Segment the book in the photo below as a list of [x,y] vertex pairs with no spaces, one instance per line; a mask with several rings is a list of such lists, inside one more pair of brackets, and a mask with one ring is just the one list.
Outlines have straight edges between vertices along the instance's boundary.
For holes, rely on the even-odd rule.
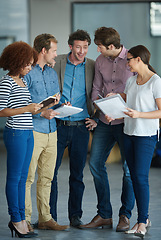
[[123,99],[120,95],[121,94],[118,94],[97,100],[94,101],[94,102],[99,109],[106,115],[114,119],[128,117],[124,112],[128,111],[127,108],[128,107],[124,100]]
[[54,111],[60,113],[60,114],[55,116],[55,118],[62,118],[70,116],[78,113],[84,110],[81,108],[71,106],[67,105],[62,105],[64,106],[61,106],[56,109],[54,109]]
[[43,107],[41,109],[48,106],[52,103],[55,103],[56,100],[56,96],[49,96],[49,97],[40,102],[39,104],[43,104]]
[[36,114],[42,112],[42,111],[47,109],[55,105],[56,99],[57,99],[57,95],[59,95],[59,93],[56,93],[55,95],[47,97],[47,98],[40,102],[39,103],[39,104],[43,104],[43,107],[40,108],[36,113]]

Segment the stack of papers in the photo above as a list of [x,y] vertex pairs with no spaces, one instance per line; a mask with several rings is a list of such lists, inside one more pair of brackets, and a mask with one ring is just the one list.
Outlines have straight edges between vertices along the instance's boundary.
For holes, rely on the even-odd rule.
[[128,111],[127,108],[128,107],[127,105],[120,95],[121,94],[116,94],[102,99],[96,100],[94,102],[99,109],[106,115],[107,115],[112,118],[116,119],[119,118],[128,117],[124,112]]
[[62,106],[56,109],[54,109],[55,112],[59,112],[60,114],[55,116],[55,118],[62,118],[70,116],[78,113],[84,110],[81,108],[71,106],[65,105]]

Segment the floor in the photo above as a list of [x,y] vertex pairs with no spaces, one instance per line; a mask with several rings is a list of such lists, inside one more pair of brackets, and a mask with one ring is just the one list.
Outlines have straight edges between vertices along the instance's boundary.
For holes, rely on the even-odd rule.
[[[111,163],[107,165],[111,189],[111,201],[113,208],[113,216],[114,228],[111,230],[104,230],[100,229],[94,230],[82,230],[71,228],[65,231],[37,230],[36,231],[38,234],[37,240],[77,240],[81,239],[86,240],[95,239],[102,240],[107,239],[111,240],[116,239],[114,240],[131,239],[139,239],[138,237],[132,236],[127,235],[123,233],[116,233],[115,229],[118,221],[118,213],[120,205],[121,184],[121,180],[122,174],[121,164],[117,163]],[[150,215],[150,219],[152,222],[152,226],[149,232],[145,237],[145,239],[158,240],[161,238],[161,169],[151,168],[150,173],[150,207],[149,211]],[[6,166],[6,152],[2,141],[0,141],[0,239],[4,240],[8,240],[12,239],[7,224],[8,226],[9,217],[7,211],[7,207],[5,195],[5,188]],[[67,214],[68,185],[68,178],[69,174],[68,165],[68,159],[64,159],[61,167],[59,173],[59,191],[58,214],[58,224],[69,224]],[[85,189],[83,201],[83,214],[82,221],[85,223],[89,222],[96,214],[96,196],[95,192],[92,178],[87,163],[85,168],[84,175]],[[32,222],[35,222],[37,219],[37,213],[35,193],[36,191],[36,185],[34,182],[32,189],[33,211]],[[136,220],[136,208],[134,208],[133,213],[131,220],[131,227],[133,226]]]

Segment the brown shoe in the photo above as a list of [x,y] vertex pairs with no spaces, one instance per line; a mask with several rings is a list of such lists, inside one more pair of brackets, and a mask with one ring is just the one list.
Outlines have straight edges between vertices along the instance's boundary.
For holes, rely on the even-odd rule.
[[84,225],[80,225],[80,228],[85,229],[93,229],[101,227],[104,228],[112,228],[113,226],[112,218],[104,219],[100,216],[98,215],[96,215],[91,221],[90,223]]
[[50,221],[38,223],[38,229],[49,230],[57,230],[59,231],[64,230],[69,228],[69,226],[65,225],[60,225],[53,219],[48,220]]
[[119,222],[116,228],[116,232],[124,232],[128,230],[129,230],[130,226],[130,222],[128,218],[124,215],[121,215],[119,218]]

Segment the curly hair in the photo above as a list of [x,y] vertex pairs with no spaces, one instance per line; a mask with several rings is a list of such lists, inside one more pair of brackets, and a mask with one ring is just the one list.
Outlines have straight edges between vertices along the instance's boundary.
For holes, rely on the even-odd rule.
[[44,47],[47,51],[51,48],[51,42],[58,43],[58,42],[54,36],[50,34],[44,33],[45,34],[41,34],[36,37],[34,41],[34,49],[39,53],[41,52]]
[[72,46],[73,46],[75,40],[86,41],[88,42],[88,47],[91,43],[91,40],[90,35],[86,31],[78,29],[78,30],[74,32],[69,35],[68,44]]
[[111,43],[112,44],[118,49],[119,49],[121,45],[120,42],[120,36],[118,32],[114,29],[110,27],[110,28],[105,27],[102,27],[98,28],[95,32],[95,36],[94,41],[96,45],[102,44],[104,46],[108,49],[108,47]]
[[32,59],[34,60],[33,65],[33,67],[36,63],[38,58],[38,55],[36,51],[28,44],[22,41],[17,41],[5,47],[0,57],[0,68],[3,68],[4,70],[8,70],[10,74],[14,76],[19,74],[22,68],[23,68],[31,62],[31,58]]

